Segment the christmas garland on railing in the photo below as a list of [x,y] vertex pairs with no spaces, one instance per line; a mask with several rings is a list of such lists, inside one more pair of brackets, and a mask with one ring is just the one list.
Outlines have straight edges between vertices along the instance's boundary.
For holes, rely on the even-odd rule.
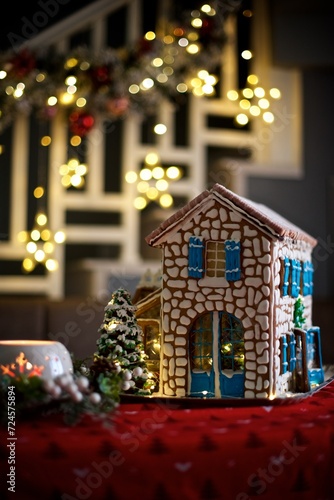
[[74,135],[84,136],[92,129],[97,113],[109,120],[117,120],[133,112],[146,115],[156,111],[157,104],[164,98],[176,103],[182,99],[182,95],[191,92],[197,95],[212,95],[218,78],[210,74],[221,63],[222,49],[226,41],[225,22],[226,16],[238,7],[240,2],[234,2],[234,7],[221,1],[211,4],[206,4],[188,14],[186,21],[169,23],[162,33],[149,32],[133,46],[119,49],[107,48],[94,55],[87,47],[80,47],[68,54],[57,54],[53,49],[33,51],[26,47],[19,52],[8,52],[0,55],[0,131],[10,124],[17,114],[36,112],[39,117],[51,120],[61,108],[66,111],[70,130]]

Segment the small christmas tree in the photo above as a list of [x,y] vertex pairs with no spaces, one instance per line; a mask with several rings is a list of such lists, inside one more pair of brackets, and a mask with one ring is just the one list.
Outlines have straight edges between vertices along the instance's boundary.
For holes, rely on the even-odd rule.
[[121,389],[132,394],[145,395],[149,395],[154,391],[155,383],[146,365],[146,357],[143,351],[142,334],[142,330],[138,324],[135,314],[136,308],[132,303],[131,294],[126,290],[120,287],[112,294],[111,299],[105,308],[104,320],[98,331],[100,337],[97,341],[97,350],[94,356],[94,362],[96,363],[104,358],[111,362],[118,364],[122,373],[123,381]]
[[304,316],[304,311],[305,307],[303,303],[301,298],[300,297],[296,300],[294,308],[294,317],[293,321],[296,328],[303,328],[303,326],[306,320]]

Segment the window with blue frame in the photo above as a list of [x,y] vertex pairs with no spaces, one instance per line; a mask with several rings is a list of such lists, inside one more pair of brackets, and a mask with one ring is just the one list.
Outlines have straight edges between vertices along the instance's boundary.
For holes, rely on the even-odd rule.
[[[208,241],[206,244],[206,254],[204,251],[204,242],[202,237],[198,236],[192,236],[189,238],[188,251],[188,277],[202,278],[204,273],[209,277],[214,277],[216,278],[225,277],[227,281],[235,281],[241,279],[240,251],[241,249],[239,241],[227,240],[225,242],[215,241]],[[205,254],[205,263],[204,261]]]
[[300,295],[306,296],[313,294],[313,267],[312,262],[308,261],[302,262],[296,259],[290,259],[286,256],[283,260],[281,278],[282,285],[281,286],[282,296],[289,296],[296,298]]
[[280,342],[281,362],[281,374],[283,374],[287,372],[288,370],[288,363],[287,350],[288,346],[287,341],[287,336],[286,334],[282,334],[280,338]]

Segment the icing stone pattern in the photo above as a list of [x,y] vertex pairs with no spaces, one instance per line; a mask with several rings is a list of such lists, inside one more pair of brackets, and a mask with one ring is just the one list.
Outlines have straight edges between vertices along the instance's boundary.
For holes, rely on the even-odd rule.
[[[287,392],[303,391],[302,384],[296,385],[296,374],[305,379],[305,361],[300,359],[305,353],[305,334],[312,326],[311,262],[312,252],[317,243],[315,239],[268,208],[239,196],[217,183],[213,188],[202,193],[165,221],[145,239],[149,245],[162,249],[160,389],[161,395],[181,397],[190,396],[264,398],[273,398]],[[303,321],[302,328],[296,330],[296,302],[302,300]],[[291,269],[298,262],[297,276]]]

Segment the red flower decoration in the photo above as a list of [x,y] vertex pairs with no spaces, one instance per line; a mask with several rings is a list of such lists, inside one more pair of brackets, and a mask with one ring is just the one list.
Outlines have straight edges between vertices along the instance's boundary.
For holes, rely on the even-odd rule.
[[106,65],[104,66],[92,67],[90,70],[90,74],[92,85],[97,91],[100,87],[109,85],[111,83],[110,68]]
[[91,114],[83,112],[73,112],[69,118],[69,126],[72,133],[81,137],[83,137],[87,135],[93,126],[95,121],[93,116]]
[[23,49],[21,52],[16,55],[9,61],[10,65],[10,72],[16,76],[22,78],[30,73],[34,69],[36,68],[36,59],[27,49]]

